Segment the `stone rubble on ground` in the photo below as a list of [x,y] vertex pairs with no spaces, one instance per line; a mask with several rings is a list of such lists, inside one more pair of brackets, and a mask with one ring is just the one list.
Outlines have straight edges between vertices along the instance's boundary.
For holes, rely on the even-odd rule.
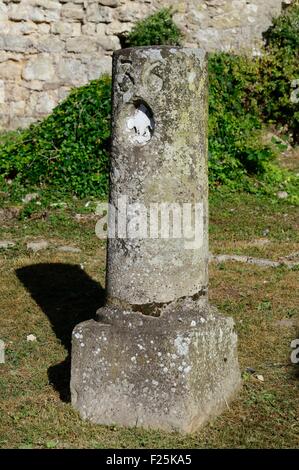
[[49,243],[45,240],[41,240],[41,241],[28,242],[26,246],[27,246],[27,250],[29,250],[35,252],[39,252],[39,251],[47,249],[49,247]]
[[81,249],[76,247],[68,246],[59,246],[56,248],[58,252],[59,251],[69,253],[80,253],[81,251]]
[[276,267],[285,266],[291,269],[299,265],[299,262],[293,261],[289,261],[287,257],[281,257],[279,261],[274,261],[269,259],[257,258],[252,257],[245,255],[236,255],[224,254],[214,255],[210,253],[210,259],[209,257],[210,262],[214,262],[218,263],[234,261],[238,262],[251,264],[262,267]]
[[0,240],[0,249],[6,249],[14,247],[16,244],[15,242],[7,240]]

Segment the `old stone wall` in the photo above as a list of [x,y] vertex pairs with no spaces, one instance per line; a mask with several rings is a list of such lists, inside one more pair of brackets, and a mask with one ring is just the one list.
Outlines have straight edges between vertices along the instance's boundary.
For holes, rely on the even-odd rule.
[[270,0],[188,0],[184,1],[154,0],[0,0],[0,129],[13,129],[26,126],[30,123],[47,115],[69,92],[70,88],[82,85],[106,72],[111,72],[111,53],[120,47],[119,35],[131,29],[136,21],[165,6],[171,5],[177,10],[174,19],[186,35],[185,45],[202,47],[208,50],[258,50],[262,32],[268,28],[273,17],[280,13],[282,4],[292,1]]

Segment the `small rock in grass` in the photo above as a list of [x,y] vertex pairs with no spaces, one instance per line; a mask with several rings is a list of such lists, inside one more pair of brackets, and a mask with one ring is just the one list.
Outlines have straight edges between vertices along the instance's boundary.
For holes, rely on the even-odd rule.
[[35,339],[37,339],[35,335],[31,334],[29,335],[28,335],[26,339],[27,339],[28,342],[32,342],[37,340]]
[[0,240],[0,249],[6,249],[14,247],[16,245],[15,242],[6,240]]
[[276,194],[279,199],[284,199],[288,198],[288,193],[285,191],[278,191]]
[[37,199],[39,196],[39,194],[37,193],[28,193],[23,199],[22,197],[22,202],[24,203],[28,203],[32,201]]
[[284,328],[291,328],[296,326],[296,322],[289,318],[288,319],[284,318],[285,319],[277,320],[275,323],[276,326]]
[[256,377],[259,381],[264,382],[264,378],[263,375],[258,374],[257,376],[256,374]]
[[254,368],[248,367],[247,367],[245,371],[248,373],[253,374],[256,372]]
[[37,252],[41,250],[46,249],[48,248],[49,244],[47,241],[43,240],[40,241],[32,242],[27,243],[27,249],[33,251],[33,252]]
[[62,252],[75,253],[80,253],[81,251],[81,249],[76,247],[68,246],[61,246],[57,247],[57,250]]

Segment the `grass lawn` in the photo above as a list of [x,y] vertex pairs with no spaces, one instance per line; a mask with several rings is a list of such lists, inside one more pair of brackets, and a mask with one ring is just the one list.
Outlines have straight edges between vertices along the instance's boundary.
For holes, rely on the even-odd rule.
[[[197,433],[189,436],[168,433],[94,425],[82,421],[70,405],[69,387],[70,369],[70,340],[72,328],[79,322],[92,317],[103,301],[105,270],[105,244],[96,238],[94,231],[95,221],[91,213],[93,205],[86,206],[80,201],[67,201],[67,207],[37,207],[30,217],[11,218],[1,223],[0,240],[14,240],[17,244],[12,249],[0,250],[0,337],[6,344],[6,363],[0,365],[0,447],[5,448],[202,448],[210,447],[269,448],[286,448],[299,447],[299,367],[290,363],[291,341],[298,337],[299,289],[299,268],[266,268],[232,262],[210,265],[210,299],[223,313],[234,318],[239,338],[239,359],[243,377],[243,387],[239,396],[224,413]],[[291,254],[298,259],[299,247],[299,210],[285,201],[272,202],[269,198],[243,194],[238,195],[213,192],[210,197],[210,249],[213,254],[228,253],[243,254],[276,260]],[[36,253],[27,252],[26,242],[45,238],[49,243],[49,248]],[[56,250],[61,245],[71,245],[82,249],[77,253],[67,253]],[[1,205],[6,211],[10,203],[3,196]],[[38,340],[29,343],[25,338],[32,333]],[[247,373],[245,368],[253,368],[257,373]],[[258,380],[257,375],[262,376],[264,381]],[[289,321],[279,323],[282,318]]]

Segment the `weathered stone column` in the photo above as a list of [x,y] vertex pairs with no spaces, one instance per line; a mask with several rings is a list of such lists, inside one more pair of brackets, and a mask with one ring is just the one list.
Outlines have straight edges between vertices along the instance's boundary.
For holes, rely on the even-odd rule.
[[[122,203],[122,196],[127,197],[129,203],[143,203],[148,209],[152,203],[164,204],[164,223],[167,208],[166,204],[174,204],[183,213],[183,203],[201,203],[202,214],[200,239],[197,248],[186,249],[186,238],[130,238],[109,239],[107,281],[107,292],[109,302],[131,307],[135,305],[142,311],[148,304],[170,302],[184,297],[203,296],[207,294],[208,280],[207,267],[208,263],[207,154],[207,73],[204,52],[198,49],[180,49],[171,47],[157,48],[135,48],[122,50],[114,55],[113,70],[113,134],[110,202],[116,207]],[[126,218],[127,230],[134,214],[130,210]],[[170,223],[174,212],[169,210]],[[183,231],[185,226],[175,227]]]
[[73,405],[78,409],[82,417],[97,423],[147,427],[191,432],[226,407],[241,383],[236,350],[237,339],[232,319],[223,317],[208,304],[207,122],[207,67],[205,53],[200,50],[164,46],[126,49],[113,54],[113,123],[110,196],[109,232],[107,274],[107,305],[97,312],[97,319],[79,324],[73,333],[71,392]]

